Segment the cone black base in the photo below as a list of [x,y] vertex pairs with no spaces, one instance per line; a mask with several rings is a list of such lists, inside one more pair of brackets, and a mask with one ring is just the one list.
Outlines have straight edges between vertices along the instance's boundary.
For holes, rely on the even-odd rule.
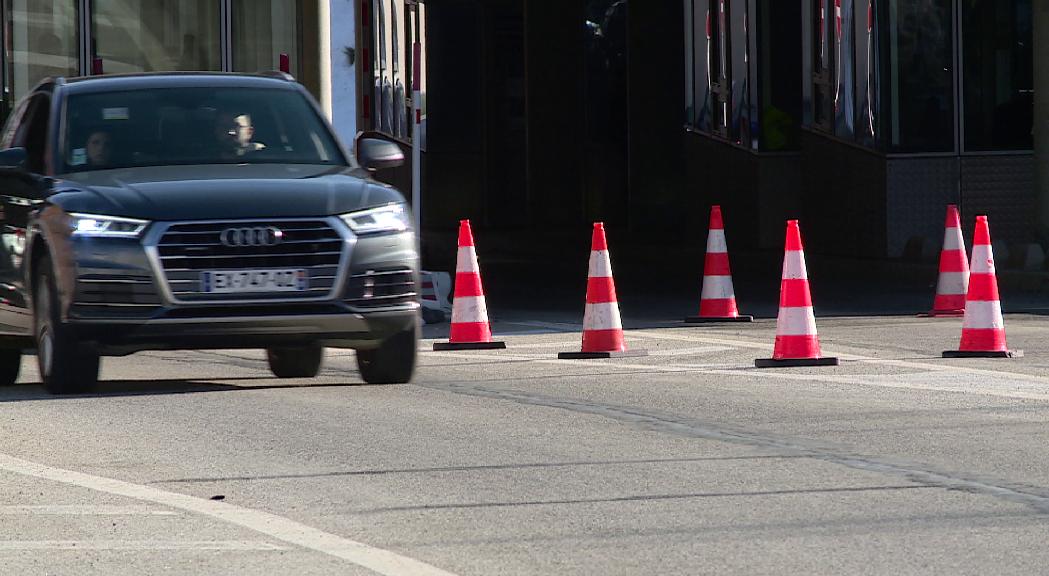
[[1005,351],[943,351],[942,358],[1020,358],[1024,356],[1023,350],[1007,350]]
[[607,359],[612,358],[641,357],[648,356],[647,350],[639,349],[634,350],[605,352],[564,352],[558,353],[558,359]]
[[836,366],[840,363],[837,357],[822,357],[820,358],[788,359],[755,359],[755,366],[759,368],[786,367],[801,367],[824,366]]
[[686,317],[684,320],[685,323],[695,324],[702,323],[724,323],[747,322],[753,322],[753,316],[747,315],[741,315],[734,317],[704,317],[696,316]]
[[939,312],[929,311],[931,312],[917,314],[917,317],[922,318],[956,318],[964,316],[964,311],[951,312]]
[[506,344],[502,341],[491,341],[493,342],[455,343],[449,342],[433,343],[433,351],[439,351],[470,350],[481,350],[506,349]]

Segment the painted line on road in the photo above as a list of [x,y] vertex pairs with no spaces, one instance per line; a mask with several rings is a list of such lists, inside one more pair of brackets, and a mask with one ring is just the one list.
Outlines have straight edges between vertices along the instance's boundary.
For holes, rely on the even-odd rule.
[[0,470],[13,473],[149,502],[214,518],[221,521],[240,526],[288,543],[345,560],[383,575],[436,576],[453,576],[453,574],[420,561],[393,552],[341,537],[271,513],[241,507],[222,501],[214,501],[127,482],[49,466],[0,453]]
[[84,550],[102,550],[143,551],[166,550],[249,551],[283,551],[289,548],[268,543],[256,541],[225,540],[219,541],[180,541],[158,540],[50,540],[28,541],[8,541],[0,540],[0,551]]
[[[773,371],[719,364],[643,364],[604,360],[572,360],[570,366],[614,370],[626,374],[637,372],[685,373],[807,382],[817,382],[887,388],[984,395],[1004,398],[1049,401],[1049,388],[1034,388],[1031,384],[1049,385],[1049,379],[1028,375],[963,367],[877,359],[853,355],[839,354],[844,358],[919,370],[915,373],[890,375],[845,375],[826,372],[815,374],[790,371]],[[430,356],[488,361],[493,363],[522,362],[566,366],[566,361],[533,355],[483,354],[466,354],[458,352],[429,352]],[[934,381],[919,382],[900,380],[893,381],[889,378],[922,377],[932,373],[964,375],[982,377],[982,381]]]
[[0,506],[0,515],[125,515],[176,515],[179,513],[169,510],[160,510],[150,506],[134,505],[95,505],[74,504],[70,505],[6,505]]

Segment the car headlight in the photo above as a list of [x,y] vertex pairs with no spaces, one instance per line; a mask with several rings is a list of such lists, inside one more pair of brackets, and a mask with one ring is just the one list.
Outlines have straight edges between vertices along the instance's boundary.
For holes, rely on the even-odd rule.
[[128,218],[100,215],[73,213],[70,216],[70,225],[73,236],[90,237],[114,237],[135,238],[139,236],[148,224],[148,221]]
[[363,234],[381,232],[399,232],[407,230],[411,227],[411,222],[404,204],[397,203],[341,215],[340,217],[356,234]]

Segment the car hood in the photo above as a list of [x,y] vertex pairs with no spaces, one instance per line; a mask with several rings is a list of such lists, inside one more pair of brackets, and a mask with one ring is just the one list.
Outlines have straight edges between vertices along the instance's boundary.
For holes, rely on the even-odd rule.
[[130,217],[156,221],[199,219],[305,217],[333,215],[404,200],[397,190],[387,185],[370,180],[344,166],[239,164],[223,165],[147,167],[96,171],[64,175],[55,182],[54,193],[49,200],[67,211]]

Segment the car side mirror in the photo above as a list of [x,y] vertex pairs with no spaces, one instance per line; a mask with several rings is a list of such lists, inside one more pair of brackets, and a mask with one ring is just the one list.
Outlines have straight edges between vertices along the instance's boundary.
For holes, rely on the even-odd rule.
[[0,168],[23,170],[25,167],[27,156],[25,148],[18,147],[0,150]]
[[361,137],[357,140],[356,153],[358,163],[367,170],[374,171],[401,166],[404,162],[404,155],[398,145],[392,142],[376,138]]

